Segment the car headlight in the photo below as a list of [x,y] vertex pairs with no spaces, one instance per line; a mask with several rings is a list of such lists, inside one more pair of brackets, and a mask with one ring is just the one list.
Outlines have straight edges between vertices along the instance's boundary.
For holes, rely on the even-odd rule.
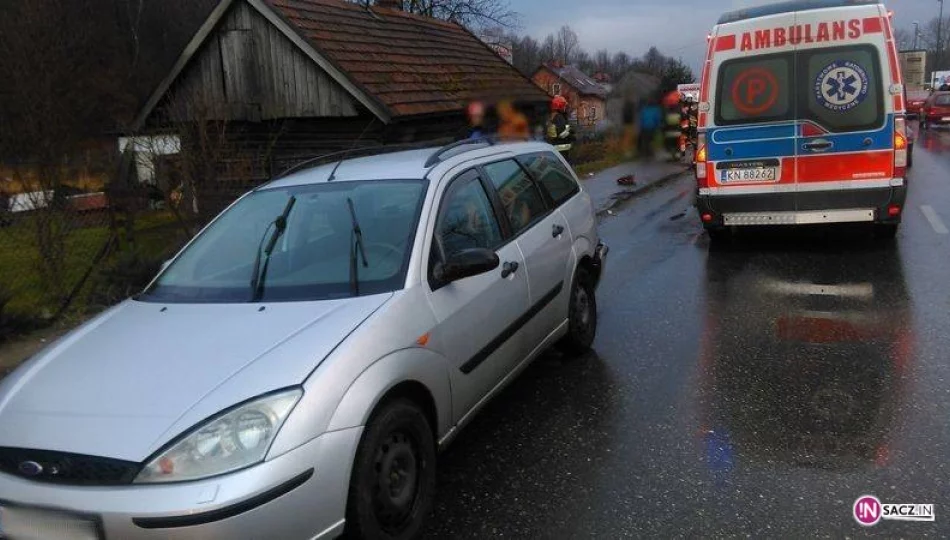
[[194,428],[171,446],[161,451],[150,460],[136,478],[135,483],[155,483],[194,480],[222,474],[244,468],[262,462],[278,431],[302,394],[300,388],[265,396],[245,403],[212,418]]

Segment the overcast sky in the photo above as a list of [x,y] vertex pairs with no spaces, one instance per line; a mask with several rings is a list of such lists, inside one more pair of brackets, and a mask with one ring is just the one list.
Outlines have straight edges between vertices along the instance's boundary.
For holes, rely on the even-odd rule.
[[[682,57],[695,71],[705,51],[705,37],[721,13],[743,7],[773,3],[761,0],[510,0],[511,7],[521,15],[522,32],[540,39],[567,23],[578,33],[582,47],[591,52],[603,47],[615,52],[621,50],[637,57],[654,44],[666,55]],[[918,20],[923,24],[937,16],[939,7],[937,0],[891,0],[884,3],[895,12],[895,27],[911,30],[913,21]],[[950,1],[943,15],[950,15]]]

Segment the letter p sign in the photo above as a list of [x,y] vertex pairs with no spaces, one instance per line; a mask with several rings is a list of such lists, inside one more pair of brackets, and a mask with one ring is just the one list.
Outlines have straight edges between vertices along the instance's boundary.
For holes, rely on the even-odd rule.
[[778,98],[779,86],[776,77],[768,70],[761,68],[750,68],[741,72],[735,79],[731,88],[732,103],[739,112],[749,116],[757,116],[766,112],[775,105]]

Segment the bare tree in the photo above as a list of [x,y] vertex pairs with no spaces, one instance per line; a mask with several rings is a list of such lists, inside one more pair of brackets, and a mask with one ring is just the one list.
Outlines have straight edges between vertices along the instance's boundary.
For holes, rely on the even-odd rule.
[[[914,31],[904,28],[895,30],[895,39],[899,47],[903,49],[911,49],[916,42],[918,48],[928,51],[926,71],[928,73],[932,71],[941,71],[950,69],[950,16],[943,21],[942,32],[938,32],[938,18],[934,18],[920,26],[918,38],[914,40]],[[938,48],[938,34],[941,38],[942,46]]]
[[599,49],[594,55],[593,61],[597,71],[609,73],[611,70],[611,63],[610,52],[606,49]]
[[[404,11],[436,18],[453,21],[470,28],[499,27],[512,28],[518,26],[520,21],[519,15],[512,10],[507,0],[398,0]],[[353,0],[367,6],[378,4],[379,0]]]
[[559,29],[554,39],[556,60],[563,62],[565,64],[572,64],[577,60],[577,56],[580,51],[579,38],[577,34],[569,26],[565,25]]
[[573,64],[574,64],[582,71],[592,76],[597,70],[596,66],[591,56],[587,51],[580,49],[574,56]]
[[554,35],[549,33],[545,38],[541,45],[540,52],[542,62],[546,63],[551,62],[557,59],[557,48]]
[[513,45],[513,52],[514,64],[521,73],[530,77],[542,62],[541,47],[537,40],[529,36],[520,37],[511,34],[510,38]]
[[616,80],[620,80],[631,68],[632,64],[632,60],[628,54],[622,51],[614,54],[611,60],[610,67],[610,75]]

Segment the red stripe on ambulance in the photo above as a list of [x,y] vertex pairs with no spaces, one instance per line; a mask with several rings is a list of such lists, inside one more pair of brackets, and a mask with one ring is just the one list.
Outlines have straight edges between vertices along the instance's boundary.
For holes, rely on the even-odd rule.
[[715,51],[718,52],[733,50],[736,48],[736,35],[726,35],[724,36],[716,38]]
[[881,32],[881,22],[877,20],[877,30],[872,24],[869,31],[868,19],[852,19],[812,24],[804,24],[757,30],[743,33],[740,45],[740,51],[758,50],[791,45],[818,43],[825,43],[858,39],[864,33]]
[[863,19],[863,33],[869,34],[872,33],[879,33],[883,32],[883,26],[882,21],[880,17],[871,17]]
[[798,183],[851,180],[855,181],[868,180],[879,180],[893,177],[893,158],[894,154],[892,150],[864,152],[852,154],[802,155],[797,156]]

